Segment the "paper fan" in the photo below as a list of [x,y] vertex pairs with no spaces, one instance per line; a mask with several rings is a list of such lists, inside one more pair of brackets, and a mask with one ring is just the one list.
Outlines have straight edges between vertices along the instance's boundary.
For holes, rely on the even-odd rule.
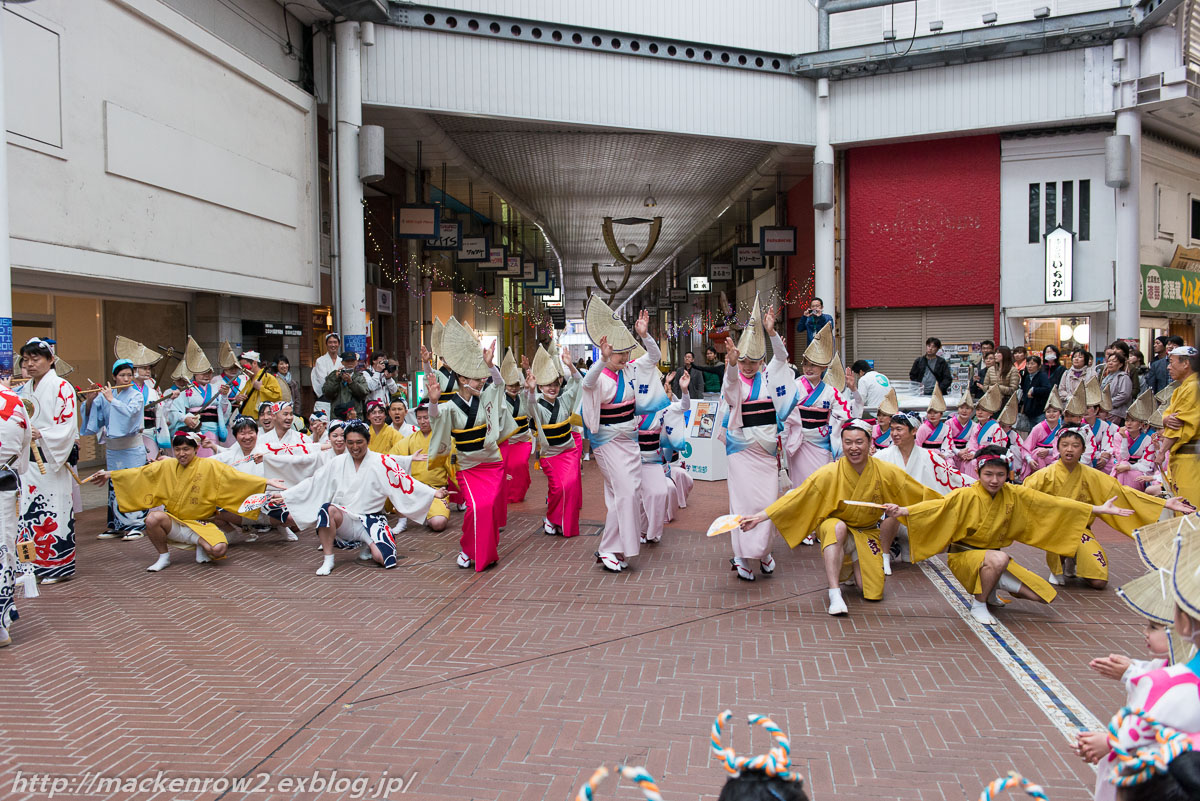
[[707,537],[712,537],[727,533],[740,526],[743,519],[742,515],[732,514],[719,516],[710,526],[707,532]]
[[250,512],[260,510],[266,503],[269,497],[267,493],[259,493],[247,497],[239,507],[238,512],[241,515],[245,515]]

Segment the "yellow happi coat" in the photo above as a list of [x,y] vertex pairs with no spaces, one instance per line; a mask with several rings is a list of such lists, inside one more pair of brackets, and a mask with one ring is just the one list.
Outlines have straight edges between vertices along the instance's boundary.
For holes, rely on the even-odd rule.
[[[1112,475],[1079,463],[1070,471],[1063,462],[1058,461],[1030,475],[1024,482],[1024,486],[1046,494],[1078,501],[1091,505],[1101,505],[1116,495],[1118,506],[1134,510],[1134,514],[1128,517],[1100,516],[1103,521],[1113,528],[1131,537],[1136,528],[1158,520],[1164,507],[1164,501],[1122,484]],[[1076,561],[1076,575],[1086,579],[1108,580],[1107,553],[1090,532],[1090,528],[1075,532],[1080,538],[1074,557]],[[1047,552],[1047,563],[1052,573],[1060,576],[1063,572],[1062,559],[1057,554]]]
[[818,468],[798,487],[791,490],[768,507],[766,512],[789,545],[794,548],[811,532],[819,529],[823,549],[836,541],[836,524],[845,523],[852,535],[862,577],[864,597],[869,600],[881,600],[884,586],[883,552],[878,529],[883,512],[878,508],[842,504],[846,499],[878,504],[889,503],[905,506],[941,496],[914,479],[900,468],[870,457],[860,475],[846,458]]
[[[283,394],[278,379],[267,372],[266,368],[262,368],[252,377],[244,376],[238,388],[248,390],[245,401],[240,406],[243,414],[257,420],[259,415],[259,407],[261,403],[282,401]],[[262,389],[254,389],[253,380],[259,380]]]
[[1194,442],[1200,441],[1200,386],[1197,382],[1197,376],[1188,377],[1172,394],[1169,404],[1163,413],[1164,417],[1174,415],[1184,423],[1181,429],[1164,428],[1162,433],[1170,448],[1168,476],[1176,494],[1186,499],[1194,506],[1200,507],[1200,456],[1195,451]]
[[[448,486],[449,480],[447,464],[449,457],[444,454],[436,457],[412,461],[409,472],[416,480],[435,488],[444,488]],[[431,434],[424,434],[418,430],[407,436],[399,436],[391,453],[404,456],[414,456],[418,454],[429,454]],[[434,498],[427,517],[449,517],[449,508],[444,499]]]
[[[951,570],[968,592],[977,595],[981,592],[980,570],[986,550],[1000,550],[1018,541],[1061,556],[1074,556],[1079,542],[1079,532],[1091,521],[1092,505],[1050,496],[1022,485],[1004,484],[995,496],[991,496],[982,483],[976,483],[935,499],[909,506],[908,524],[912,561],[918,562],[949,549],[948,562]],[[1057,593],[1048,582],[1012,560],[1006,570],[1049,603]]]
[[380,431],[376,432],[374,427],[370,427],[371,434],[368,447],[371,452],[390,454],[398,453],[395,449],[399,442],[403,440],[403,436],[389,424],[385,424]]
[[[162,505],[170,518],[188,528],[211,545],[227,542],[225,534],[207,519],[214,516],[218,507],[235,511],[248,496],[265,492],[267,479],[249,474],[210,458],[195,457],[185,468],[175,458],[166,458],[141,467],[115,471],[111,478],[118,505],[122,512],[145,510]],[[248,517],[257,517],[257,512],[249,512]]]

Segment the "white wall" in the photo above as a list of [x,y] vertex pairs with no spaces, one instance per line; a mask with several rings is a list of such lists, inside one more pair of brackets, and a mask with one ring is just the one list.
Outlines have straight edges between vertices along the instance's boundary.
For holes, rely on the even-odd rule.
[[1177,147],[1144,135],[1142,141],[1142,165],[1140,201],[1140,261],[1144,264],[1168,266],[1177,246],[1192,247],[1200,246],[1200,240],[1190,239],[1191,199],[1200,200],[1200,157],[1193,151]]
[[[160,0],[165,4],[286,80],[299,80],[303,24],[293,14],[285,14],[284,7],[276,0]],[[290,53],[288,48],[289,34],[291,43]]]
[[[1090,180],[1090,240],[1074,242],[1073,304],[1113,300],[1113,262],[1116,256],[1114,191],[1104,185],[1104,131],[1089,133],[1007,139],[1002,142],[1001,187],[1001,305],[1003,309],[1039,305],[1045,302],[1045,251],[1043,242],[1029,244],[1029,184],[1043,184],[1041,203],[1045,204],[1044,183],[1057,182],[1058,219],[1062,219],[1062,181],[1074,181],[1075,220],[1079,214],[1079,180]],[[1092,317],[1092,343],[1107,341],[1108,319],[1102,314]],[[1009,321],[1009,340],[1019,342],[1023,338],[1019,321]],[[1040,227],[1042,236],[1046,233],[1044,210]]]
[[[315,108],[312,98],[156,0],[43,0],[30,6],[6,6],[3,11],[10,129],[8,150],[11,209],[12,261],[14,269],[150,283],[190,290],[271,297],[281,301],[318,302],[315,219]],[[42,68],[30,71],[30,57]]]

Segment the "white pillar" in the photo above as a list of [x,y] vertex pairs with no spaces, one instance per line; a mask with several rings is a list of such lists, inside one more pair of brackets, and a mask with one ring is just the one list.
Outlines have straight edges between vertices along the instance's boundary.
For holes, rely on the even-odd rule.
[[[13,369],[13,343],[9,213],[7,169],[7,142],[0,139],[0,374],[7,375],[11,374]],[[0,8],[0,133],[6,131],[4,84],[4,68],[2,19],[5,15]]]
[[834,160],[830,130],[829,86],[827,78],[818,80],[816,107],[816,144],[814,152],[814,206],[825,205],[817,195],[822,193],[830,204],[828,208],[814,208],[814,294],[822,299],[827,314],[833,315],[838,306],[836,294],[834,262],[835,246],[835,211],[832,203],[834,192],[833,170]]
[[[1141,128],[1140,111],[1134,106],[1137,92],[1130,90],[1120,95],[1122,109],[1116,113],[1116,134],[1129,136],[1129,185],[1115,190],[1116,241],[1115,304],[1115,330],[1109,338],[1137,338],[1139,333],[1140,297],[1140,218]],[[1140,41],[1135,38],[1126,39],[1126,57],[1122,66],[1121,76],[1125,87],[1133,87],[1140,74]]]
[[363,190],[358,171],[359,131],[362,123],[361,52],[358,22],[342,22],[335,26],[337,85],[337,173],[339,248],[340,319],[343,348],[358,353],[360,359],[365,359],[367,350],[365,304],[366,289]]

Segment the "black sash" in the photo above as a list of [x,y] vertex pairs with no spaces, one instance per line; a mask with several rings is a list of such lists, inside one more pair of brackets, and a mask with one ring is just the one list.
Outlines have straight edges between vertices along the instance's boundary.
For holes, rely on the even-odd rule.
[[655,453],[660,449],[661,437],[660,432],[656,431],[639,431],[638,438],[639,450],[643,453]]
[[770,425],[777,426],[777,418],[774,403],[769,399],[743,402],[741,407],[742,427],[745,428]]
[[[800,413],[801,421],[803,429],[813,429],[828,425],[830,414],[829,409],[808,409],[801,406]],[[745,424],[744,420],[745,412],[743,412],[743,424]]]
[[483,449],[487,434],[487,426],[485,424],[469,428],[452,430],[451,434],[455,446],[458,451],[465,453],[478,451]]
[[572,439],[572,429],[570,421],[566,421],[559,423],[549,423],[541,425],[541,430],[549,446],[556,447],[567,444]]
[[614,408],[600,410],[600,423],[603,425],[610,425],[619,424],[632,421],[634,417],[634,403],[630,402]]

